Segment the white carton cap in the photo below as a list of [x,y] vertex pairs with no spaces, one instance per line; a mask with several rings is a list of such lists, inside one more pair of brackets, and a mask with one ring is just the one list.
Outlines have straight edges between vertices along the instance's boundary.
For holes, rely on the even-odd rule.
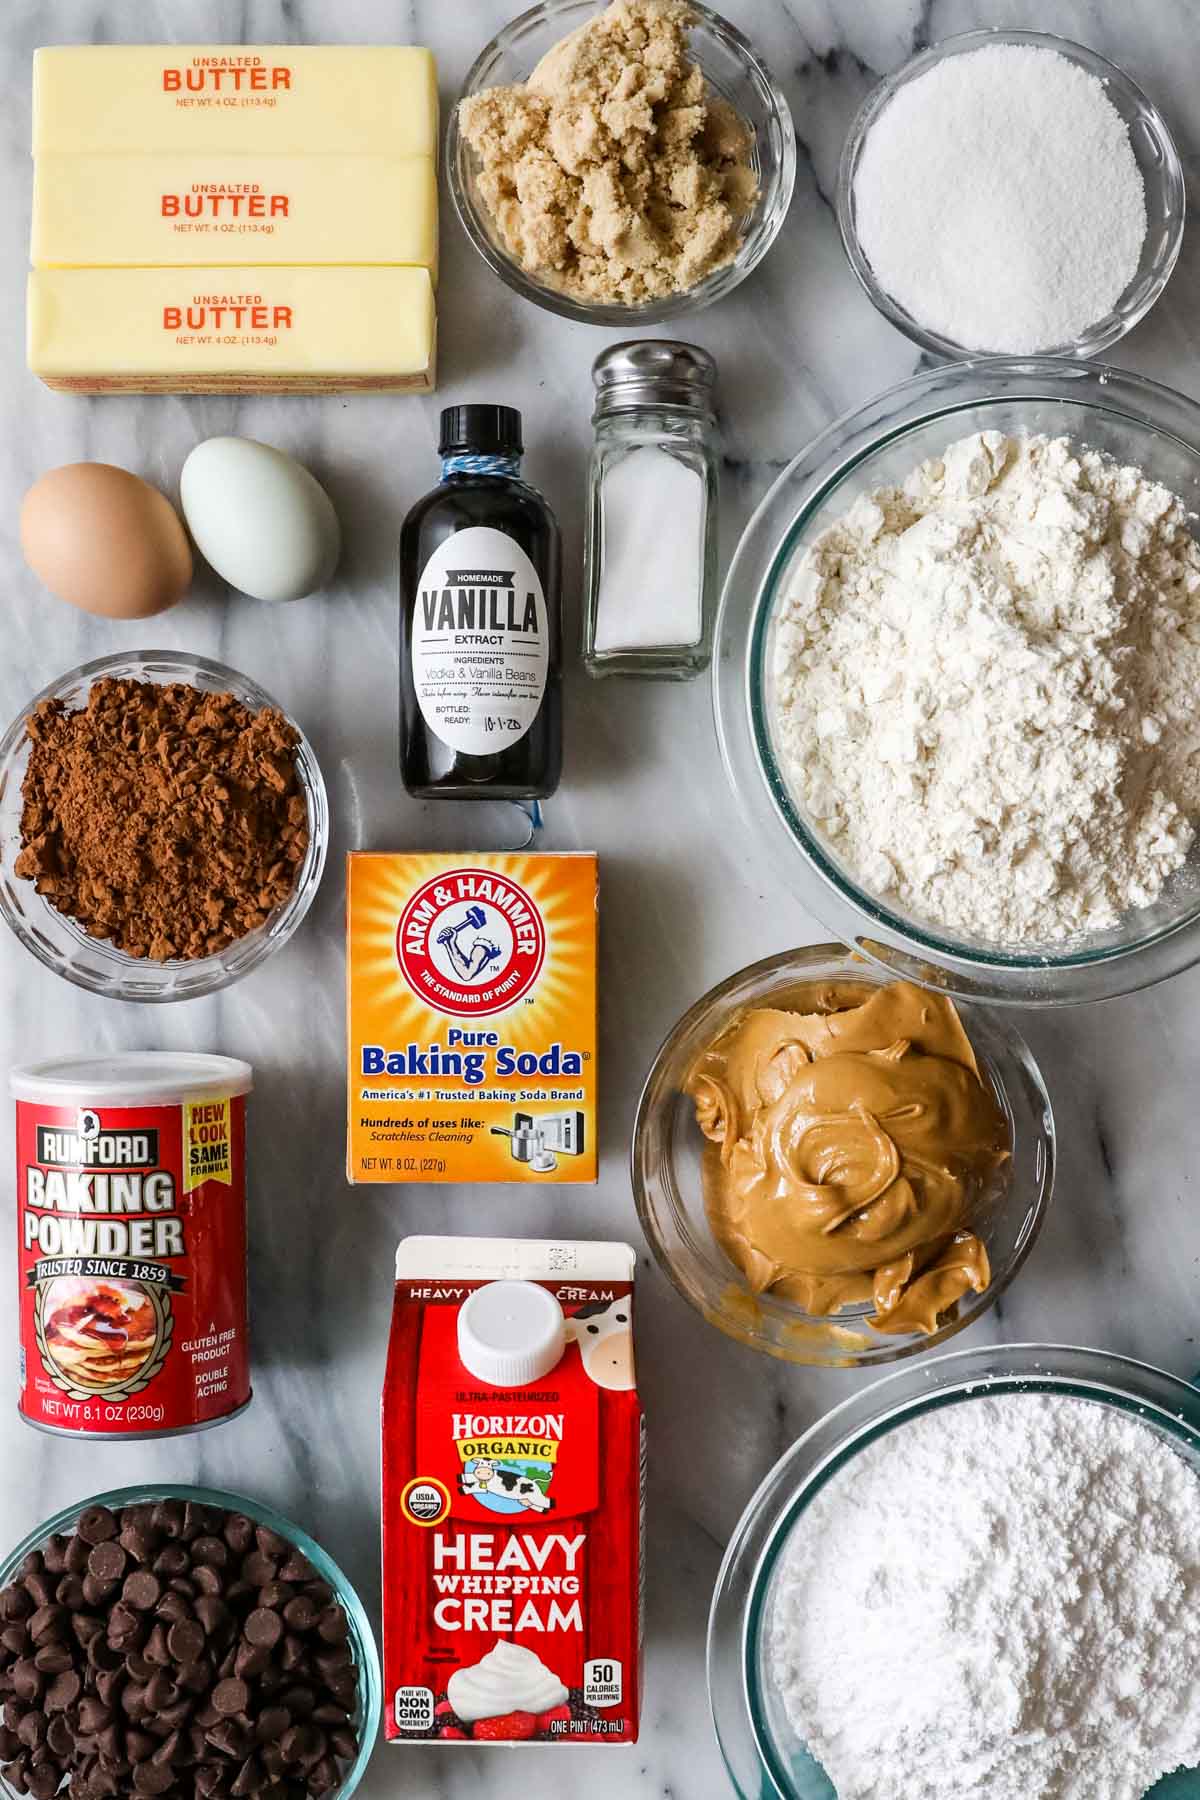
[[499,1279],[476,1290],[460,1307],[457,1330],[459,1356],[467,1370],[480,1381],[496,1387],[522,1387],[541,1379],[557,1365],[566,1348],[564,1316],[557,1300],[544,1288],[531,1282]]

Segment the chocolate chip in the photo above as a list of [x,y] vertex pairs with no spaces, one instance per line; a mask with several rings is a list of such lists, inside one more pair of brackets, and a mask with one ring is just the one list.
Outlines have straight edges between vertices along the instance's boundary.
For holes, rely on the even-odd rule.
[[99,1607],[115,1593],[117,1585],[115,1581],[104,1581],[89,1573],[85,1574],[82,1581],[84,1600],[89,1607]]
[[222,1681],[213,1689],[212,1702],[218,1713],[228,1716],[244,1713],[249,1702],[249,1688],[243,1680],[233,1677]]
[[138,1569],[127,1577],[122,1588],[122,1600],[128,1606],[138,1611],[149,1611],[155,1606],[161,1595],[161,1586],[157,1577],[150,1570]]
[[237,1556],[244,1556],[255,1541],[255,1529],[252,1521],[244,1515],[232,1514],[225,1520],[221,1533],[230,1548]]
[[[165,1646],[171,1659],[184,1666],[194,1663],[203,1652],[205,1645],[205,1631],[201,1623],[193,1619],[179,1618],[171,1626],[165,1637]],[[160,1632],[162,1628],[156,1628],[156,1632]]]
[[291,1630],[301,1632],[310,1630],[322,1615],[314,1601],[307,1595],[301,1594],[292,1599],[283,1607],[283,1619]]
[[129,1761],[136,1763],[150,1758],[158,1746],[158,1740],[149,1733],[131,1727],[125,1732],[124,1745],[125,1754]]
[[245,1641],[236,1647],[233,1669],[234,1676],[249,1680],[258,1679],[270,1665],[271,1651],[266,1647],[255,1647]]
[[259,1548],[249,1553],[243,1560],[241,1566],[241,1577],[256,1590],[265,1586],[276,1578],[279,1561]]
[[62,1712],[73,1705],[80,1695],[82,1687],[81,1676],[73,1669],[69,1669],[55,1676],[46,1692],[44,1702],[47,1711]]
[[223,1538],[213,1535],[205,1535],[196,1538],[192,1546],[193,1563],[220,1569],[227,1567],[230,1561],[230,1550]]
[[30,1702],[37,1700],[43,1691],[45,1684],[44,1677],[33,1658],[26,1658],[15,1664],[11,1672],[13,1691],[20,1700]]
[[317,1627],[318,1633],[325,1642],[333,1644],[345,1641],[349,1633],[349,1625],[346,1613],[341,1607],[336,1605],[328,1608],[321,1614]]
[[51,1642],[38,1649],[33,1659],[36,1667],[44,1674],[51,1675],[56,1674],[72,1667],[73,1661],[73,1652],[65,1643]]
[[156,1555],[152,1564],[153,1571],[164,1578],[182,1575],[190,1566],[190,1560],[187,1551],[182,1544],[168,1543]]
[[37,1608],[54,1604],[56,1583],[43,1571],[33,1571],[25,1577],[23,1585]]
[[45,1739],[47,1728],[47,1719],[41,1711],[34,1710],[25,1714],[18,1725],[16,1734],[20,1742],[30,1750],[38,1748]]
[[170,1767],[157,1764],[151,1761],[138,1763],[133,1770],[133,1787],[136,1794],[163,1795],[174,1785],[175,1779],[174,1772]]
[[117,1541],[105,1540],[94,1547],[88,1558],[88,1573],[98,1581],[109,1583],[116,1583],[124,1574],[127,1564],[126,1553]]
[[97,1545],[118,1535],[119,1529],[117,1519],[109,1509],[103,1506],[97,1505],[86,1508],[80,1516],[77,1527],[79,1535],[92,1545]]
[[228,1629],[232,1624],[232,1616],[227,1605],[219,1597],[201,1595],[196,1601],[195,1614],[208,1636],[214,1636]]
[[244,1626],[244,1634],[247,1642],[257,1648],[272,1648],[279,1642],[284,1632],[283,1622],[279,1614],[267,1608],[259,1607],[249,1614]]

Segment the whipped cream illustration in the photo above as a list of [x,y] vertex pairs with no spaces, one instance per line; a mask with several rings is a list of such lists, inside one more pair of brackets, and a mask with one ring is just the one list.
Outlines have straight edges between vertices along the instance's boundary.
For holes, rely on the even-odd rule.
[[498,1640],[496,1646],[475,1665],[456,1670],[450,1677],[447,1686],[447,1698],[456,1716],[466,1724],[516,1711],[541,1713],[566,1703],[569,1690],[533,1651],[504,1640]]

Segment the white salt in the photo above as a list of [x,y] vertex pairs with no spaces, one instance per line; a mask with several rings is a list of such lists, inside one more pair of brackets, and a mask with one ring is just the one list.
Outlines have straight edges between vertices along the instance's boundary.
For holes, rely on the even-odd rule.
[[601,489],[601,569],[597,593],[594,644],[596,653],[698,644],[702,634],[702,599],[706,496],[702,478],[696,470],[655,445],[643,445],[606,468]]
[[949,57],[896,92],[867,134],[855,179],[854,198],[858,239],[879,283],[920,325],[972,350],[1024,354],[1066,345],[1110,312],[1137,271],[1147,226],[1144,186],[1124,123],[1098,80],[1053,50],[996,45]]

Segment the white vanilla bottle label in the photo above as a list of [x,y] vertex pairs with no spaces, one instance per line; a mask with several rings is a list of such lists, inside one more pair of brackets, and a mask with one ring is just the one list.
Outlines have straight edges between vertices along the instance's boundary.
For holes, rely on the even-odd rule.
[[549,662],[548,614],[541,582],[528,554],[512,537],[492,527],[472,526],[454,533],[432,554],[421,573],[412,620],[411,661],[416,699],[427,727],[452,750],[471,755],[492,755],[523,738],[535,721],[545,692]]

